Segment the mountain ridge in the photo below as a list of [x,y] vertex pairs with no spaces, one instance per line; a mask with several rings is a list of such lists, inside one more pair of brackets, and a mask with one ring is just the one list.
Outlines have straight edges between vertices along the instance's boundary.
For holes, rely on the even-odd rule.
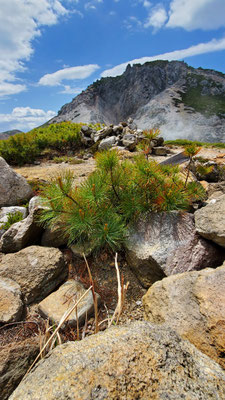
[[200,68],[196,69],[181,61],[168,61],[161,60],[128,66],[124,73],[116,77],[100,78],[70,102],[61,108],[57,116],[50,120],[49,123],[61,122],[68,120],[74,122],[116,124],[131,117],[140,129],[160,128],[163,136],[167,139],[185,138],[212,142],[219,141],[225,141],[225,77],[223,73],[212,70]]
[[22,131],[15,129],[14,130],[10,130],[2,132],[0,132],[0,140],[8,139],[9,137],[14,135],[18,133],[21,133]]

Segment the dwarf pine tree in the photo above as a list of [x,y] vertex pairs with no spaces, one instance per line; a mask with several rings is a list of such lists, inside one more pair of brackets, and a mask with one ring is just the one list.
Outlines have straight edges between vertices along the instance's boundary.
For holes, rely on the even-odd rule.
[[78,188],[74,183],[74,178],[71,172],[67,172],[57,177],[44,187],[41,194],[44,207],[40,217],[41,223],[48,227],[60,229],[67,239],[69,245],[76,243],[81,244],[90,243],[92,248],[97,250],[106,247],[114,251],[120,249],[126,239],[127,225],[141,214],[148,211],[158,212],[176,210],[188,210],[192,202],[204,198],[204,189],[196,182],[187,183],[185,187],[177,167],[160,165],[155,162],[146,160],[143,154],[132,161],[121,161],[116,150],[99,153],[96,157],[97,168]]

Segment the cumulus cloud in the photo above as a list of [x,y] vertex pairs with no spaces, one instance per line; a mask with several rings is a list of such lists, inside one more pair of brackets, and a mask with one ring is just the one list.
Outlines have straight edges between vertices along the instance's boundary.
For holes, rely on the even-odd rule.
[[152,9],[149,13],[147,20],[144,25],[145,28],[152,27],[156,30],[162,27],[165,23],[167,19],[167,13],[165,9],[162,5],[158,5]]
[[[65,16],[68,12],[63,6],[61,1],[57,0],[6,0],[0,0],[1,7],[0,8],[0,78],[1,96],[6,95],[15,94],[26,89],[25,85],[19,85],[15,82],[16,78],[15,74],[24,70],[25,69],[24,62],[29,60],[33,52],[32,41],[34,38],[41,35],[41,27],[46,25],[50,26],[56,24],[60,16]],[[7,92],[7,86],[9,90]]]
[[44,123],[55,116],[56,112],[51,110],[45,111],[41,109],[33,109],[29,107],[15,107],[10,114],[0,114],[0,119],[2,123],[8,123],[9,125],[9,129],[17,129],[28,130],[38,126]]
[[213,29],[217,29],[225,26],[225,1],[223,0],[172,0],[170,4],[169,17],[168,22],[166,26],[170,28],[180,27],[190,31],[196,29],[208,30]]
[[0,81],[0,98],[11,95],[20,93],[21,92],[26,90],[26,86],[21,84],[15,84],[8,82]]
[[83,79],[87,78],[88,77],[100,68],[97,64],[91,64],[89,65],[80,66],[65,68],[57,71],[51,74],[47,74],[42,77],[39,81],[39,85],[48,86],[56,86],[60,85],[62,81],[66,80]]
[[218,40],[214,39],[206,43],[201,43],[197,45],[192,46],[186,49],[178,50],[161,54],[155,56],[147,57],[143,57],[138,59],[134,59],[116,66],[110,69],[108,69],[102,72],[101,76],[104,77],[112,76],[112,77],[120,75],[124,72],[128,64],[132,65],[137,63],[144,64],[145,62],[149,62],[157,60],[167,60],[171,61],[174,60],[178,60],[197,55],[224,50],[225,50],[225,38],[223,38]]
[[225,26],[225,1],[223,0],[174,0],[170,3],[169,20],[166,26],[170,28],[174,28],[179,27],[183,28],[187,30],[202,29],[204,30],[215,29]]
[[156,30],[164,26],[168,28],[175,28],[179,27],[189,31],[197,29],[206,30],[211,30],[220,28],[225,26],[225,0],[170,0],[166,8],[166,3],[163,4],[159,2],[154,6],[149,0],[139,0],[146,9],[148,13],[148,16],[146,20],[143,24],[144,28],[152,27]]

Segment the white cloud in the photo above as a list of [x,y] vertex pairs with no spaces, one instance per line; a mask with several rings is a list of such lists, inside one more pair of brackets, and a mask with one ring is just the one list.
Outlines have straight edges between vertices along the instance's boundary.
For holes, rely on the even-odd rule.
[[45,111],[41,109],[33,109],[29,107],[17,107],[12,110],[12,113],[8,114],[0,114],[0,119],[2,123],[8,123],[9,125],[9,129],[17,129],[28,130],[38,126],[44,123],[55,116],[57,112],[51,111],[53,110]]
[[133,30],[140,29],[142,26],[141,20],[140,22],[137,17],[133,16],[129,16],[125,21],[124,19],[124,26],[127,27],[125,28],[129,30]]
[[144,57],[137,59],[132,60],[122,64],[116,66],[110,69],[103,71],[101,75],[102,77],[115,76],[121,75],[125,70],[128,64],[132,65],[137,63],[144,64],[145,62],[149,62],[157,60],[167,60],[171,61],[174,60],[178,60],[197,55],[224,50],[225,50],[225,38],[223,38],[218,40],[214,39],[209,42],[205,43],[201,43],[197,45],[192,46],[186,49],[178,50],[149,57]]
[[152,9],[149,13],[149,15],[146,22],[145,21],[144,27],[147,28],[151,26],[156,29],[158,29],[162,27],[165,23],[167,19],[167,13],[165,9],[162,5],[158,5]]
[[150,1],[146,0],[142,0],[143,6],[146,8],[150,8],[152,4],[151,3]]
[[26,86],[25,85],[17,84],[13,84],[9,82],[0,81],[0,98],[11,95],[20,93],[21,92],[26,90]]
[[[15,75],[16,73],[25,69],[24,62],[29,60],[33,52],[32,41],[34,38],[41,35],[41,27],[45,25],[51,26],[57,23],[59,17],[66,15],[68,12],[63,6],[59,0],[5,0],[0,0],[0,83],[5,89],[1,91],[1,95],[5,95],[14,94],[25,89],[25,85],[19,85],[15,83]],[[8,85],[9,90],[7,93],[7,86]]]
[[42,77],[39,81],[40,86],[41,85],[48,86],[56,86],[60,85],[63,80],[65,80],[84,79],[88,77],[101,67],[95,64],[91,64],[89,65],[79,66],[61,69],[51,74],[47,74]]
[[169,20],[166,26],[171,28],[180,27],[190,31],[196,29],[208,30],[212,29],[216,29],[225,26],[225,1],[223,0],[172,0],[170,4]]
[[87,10],[91,9],[95,10],[97,5],[97,4],[102,3],[103,3],[103,0],[91,0],[93,1],[89,1],[84,4],[84,8]]
[[61,91],[60,92],[60,93],[65,94],[69,94],[76,95],[81,93],[85,88],[73,87],[72,87],[68,85],[64,85],[64,89]]
[[85,4],[85,9],[87,10],[91,10],[91,9],[95,10],[96,8],[96,7],[93,3],[89,2]]

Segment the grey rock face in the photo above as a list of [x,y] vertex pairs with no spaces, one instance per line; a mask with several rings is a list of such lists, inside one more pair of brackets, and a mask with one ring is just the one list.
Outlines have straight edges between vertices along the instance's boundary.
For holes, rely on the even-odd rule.
[[20,285],[24,300],[27,305],[37,300],[41,300],[57,287],[61,283],[63,282],[67,275],[63,255],[58,249],[35,246],[31,246],[16,253],[4,255],[0,262],[0,276],[12,279]]
[[205,238],[213,241],[219,245],[225,248],[225,195],[221,195],[218,199],[212,199],[214,200],[204,207],[200,209],[195,212],[195,223],[196,229],[199,234]]
[[168,325],[184,338],[189,340],[192,343],[201,351],[219,363],[225,369],[224,353],[225,349],[224,331],[225,325],[225,262],[223,266],[215,269],[207,269],[174,275],[157,282],[151,287],[143,298],[143,304],[145,312],[145,318],[149,321],[160,325],[165,323]]
[[[50,319],[51,322],[58,325],[61,319],[73,306],[85,292],[85,288],[81,283],[74,280],[69,280],[61,286],[58,290],[52,293],[42,301],[39,305],[39,310],[41,314]],[[92,292],[90,291],[79,304],[77,307],[77,314],[75,309],[66,321],[72,326],[75,327],[78,319],[79,325],[84,323],[86,316],[91,316],[94,312],[94,306]],[[100,300],[99,296],[96,294],[97,298]]]
[[59,346],[44,360],[40,362],[33,372],[22,382],[11,396],[10,400],[44,400],[105,399],[115,400],[120,399],[128,399],[132,400],[145,399],[163,400],[167,399],[180,400],[187,393],[189,400],[211,399],[222,400],[225,395],[225,375],[219,365],[197,350],[194,346],[180,338],[176,333],[165,326],[161,328],[145,322],[137,322],[125,327],[114,327],[107,331],[87,338],[80,342],[66,344]]
[[25,178],[13,171],[13,170],[6,162],[1,156],[0,159],[0,207],[6,206],[17,205],[21,202],[31,198],[32,194],[32,190],[30,186],[27,182]]
[[[187,64],[177,61],[155,61],[155,62],[127,67],[126,71],[120,76],[104,78],[90,86],[70,103],[63,106],[56,117],[50,122],[59,122],[67,120],[78,122],[94,123],[117,124],[121,121],[127,121],[132,130],[136,126],[141,129],[160,128],[162,135],[166,139],[186,138],[205,141],[224,141],[225,131],[225,119],[223,114],[215,109],[215,114],[208,115],[198,111],[185,102],[185,93],[194,88],[198,88],[199,103],[206,94],[213,100],[215,95],[224,99],[225,85],[225,77],[215,71],[189,68]],[[132,118],[132,123],[128,121]]]
[[206,241],[197,234],[195,228],[192,214],[175,212],[166,213],[166,211],[161,213],[149,213],[142,217],[130,228],[128,239],[126,245],[126,256],[129,264],[144,287],[148,287],[156,281],[162,279],[163,277],[183,272],[197,270],[208,267],[215,267],[219,265],[223,262],[225,253],[216,246]]
[[17,387],[20,382],[37,355],[39,351],[39,338],[30,338],[32,339],[27,339],[22,342],[17,342],[8,344],[0,347],[0,386],[1,400],[7,400],[12,392]]
[[20,286],[14,281],[8,278],[0,277],[0,323],[9,323],[14,322],[19,320],[22,314],[23,308],[23,303],[21,299],[21,293]]
[[40,238],[43,230],[37,222],[37,216],[39,211],[41,207],[38,196],[34,196],[30,201],[29,206],[29,214],[27,218],[12,225],[2,236],[0,242],[0,251],[7,253],[13,253],[18,251],[29,245],[36,244]]

